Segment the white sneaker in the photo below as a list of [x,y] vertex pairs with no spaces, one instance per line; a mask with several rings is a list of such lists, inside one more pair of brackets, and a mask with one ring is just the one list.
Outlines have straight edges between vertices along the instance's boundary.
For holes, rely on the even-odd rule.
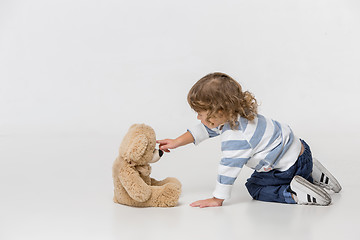
[[313,158],[313,169],[312,176],[315,184],[317,185],[333,191],[337,193],[341,191],[342,188],[337,180],[316,158]]
[[300,176],[295,176],[291,182],[290,185],[291,191],[294,193],[293,196],[297,204],[308,205],[319,205],[326,206],[330,204],[331,202],[331,198],[329,194],[323,189],[322,188],[311,183],[302,177]]

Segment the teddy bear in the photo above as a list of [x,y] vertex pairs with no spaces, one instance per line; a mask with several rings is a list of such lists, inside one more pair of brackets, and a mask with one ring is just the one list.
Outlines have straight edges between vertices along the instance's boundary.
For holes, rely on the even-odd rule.
[[143,124],[134,124],[129,129],[123,139],[119,149],[119,154],[113,164],[112,172],[114,188],[114,202],[125,205],[136,207],[172,207],[177,205],[181,190],[181,183],[175,178],[169,177],[161,181],[156,180],[150,177],[151,171],[150,163],[158,162],[163,154],[161,150],[156,149],[156,136],[154,131],[150,126]]

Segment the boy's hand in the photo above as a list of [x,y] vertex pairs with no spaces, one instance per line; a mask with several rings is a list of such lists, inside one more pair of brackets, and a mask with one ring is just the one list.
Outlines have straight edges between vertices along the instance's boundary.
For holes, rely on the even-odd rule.
[[178,147],[178,145],[175,139],[166,139],[162,140],[158,140],[155,142],[161,144],[159,145],[159,149],[166,152],[170,152],[169,149],[174,149]]
[[159,149],[166,152],[170,152],[169,149],[174,149],[178,147],[183,146],[192,142],[194,142],[194,139],[192,135],[188,130],[187,132],[186,132],[177,138],[175,139],[170,139],[158,140],[155,142],[160,144]]
[[213,198],[202,200],[197,201],[190,204],[190,206],[195,207],[205,208],[206,207],[215,207],[222,206],[224,199],[220,199],[213,197]]

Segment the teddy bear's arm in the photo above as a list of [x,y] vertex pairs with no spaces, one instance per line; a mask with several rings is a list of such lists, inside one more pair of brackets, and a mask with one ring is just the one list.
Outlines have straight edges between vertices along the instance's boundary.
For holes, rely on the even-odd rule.
[[150,186],[146,184],[142,178],[141,178],[139,173],[133,168],[129,166],[128,166],[121,168],[119,175],[119,179],[121,183],[131,198],[139,202],[143,202],[147,201],[150,197],[152,192]]

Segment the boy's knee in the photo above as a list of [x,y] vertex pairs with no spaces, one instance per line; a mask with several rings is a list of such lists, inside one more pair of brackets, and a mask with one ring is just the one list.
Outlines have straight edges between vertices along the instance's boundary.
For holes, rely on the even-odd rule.
[[257,200],[261,189],[263,187],[256,184],[247,182],[246,181],[245,185],[249,193],[252,197],[253,199]]

